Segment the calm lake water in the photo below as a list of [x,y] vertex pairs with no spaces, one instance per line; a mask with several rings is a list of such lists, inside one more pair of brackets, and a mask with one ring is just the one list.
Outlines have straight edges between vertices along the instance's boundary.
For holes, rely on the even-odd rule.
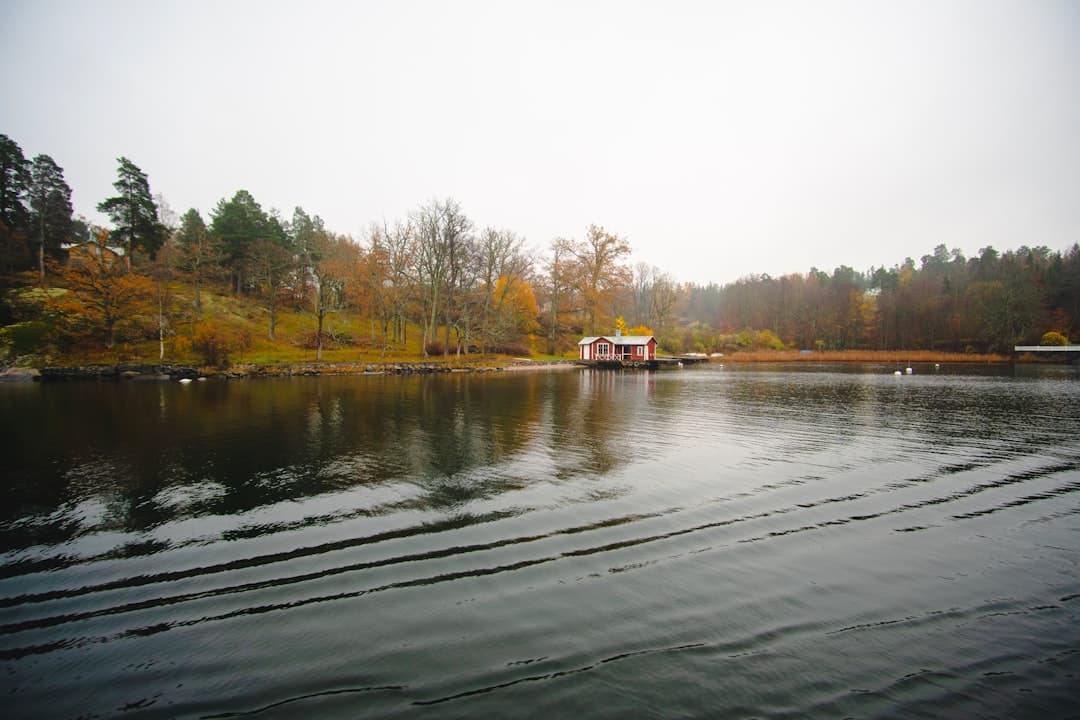
[[901,378],[884,366],[714,366],[655,372],[574,371],[416,377],[382,376],[176,383],[137,382],[0,386],[3,468],[0,543],[0,687],[5,717],[499,717],[1076,717],[1080,706],[1080,380],[1072,367],[922,367]]

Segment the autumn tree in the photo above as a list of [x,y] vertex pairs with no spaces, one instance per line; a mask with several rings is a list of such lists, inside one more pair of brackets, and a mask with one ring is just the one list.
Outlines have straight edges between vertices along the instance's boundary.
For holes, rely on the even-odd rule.
[[152,312],[152,300],[154,296],[154,284],[149,278],[130,270],[118,255],[108,247],[108,231],[100,230],[91,246],[83,249],[65,265],[57,267],[57,273],[67,292],[52,301],[52,308],[58,315],[66,333],[74,337],[101,335],[107,348],[113,348],[118,330],[136,327],[146,314]]
[[119,157],[118,178],[113,184],[118,194],[102,201],[97,207],[98,211],[106,213],[113,222],[112,236],[120,242],[125,251],[125,261],[130,269],[132,256],[137,252],[144,252],[152,259],[163,244],[166,236],[166,228],[159,222],[157,206],[150,191],[148,179],[145,173],[127,158]]
[[492,344],[496,347],[505,347],[510,342],[536,331],[539,327],[537,320],[539,316],[539,309],[532,286],[526,279],[514,276],[501,276],[493,289],[493,294],[497,300],[493,305],[492,317],[488,321]]
[[167,242],[157,253],[153,260],[143,267],[153,285],[154,294],[153,301],[156,307],[159,354],[159,361],[164,361],[167,335],[173,332],[174,323],[172,283],[176,276],[179,262],[179,248],[173,243]]
[[486,353],[489,341],[502,342],[510,325],[506,320],[511,305],[510,301],[517,292],[517,285],[524,284],[530,264],[523,250],[524,241],[509,230],[498,230],[488,227],[480,235],[479,248],[480,273],[479,277],[483,299],[481,309],[481,351]]
[[259,297],[268,311],[268,326],[267,335],[270,340],[275,340],[277,316],[281,299],[288,282],[301,266],[290,248],[269,238],[259,238],[254,241],[247,250],[246,271],[249,280],[255,287]]
[[48,155],[41,154],[34,158],[31,170],[31,181],[28,194],[31,212],[31,223],[38,246],[39,279],[43,282],[45,275],[45,258],[47,253],[54,257],[58,257],[62,244],[70,239],[72,231],[72,218],[71,189],[65,181],[62,168]]
[[444,354],[450,354],[450,336],[449,329],[453,327],[455,352],[459,357],[472,343],[473,336],[486,296],[479,282],[482,271],[481,248],[475,235],[467,234],[456,248],[453,256],[452,271],[448,279],[449,290],[445,322],[447,331],[444,337]]
[[309,302],[316,319],[316,360],[321,362],[325,335],[325,327],[327,316],[345,305],[347,294],[346,288],[349,277],[353,275],[357,257],[358,248],[349,238],[324,231],[313,234],[307,255],[312,282]]
[[632,251],[626,240],[595,225],[590,225],[583,241],[571,244],[569,248],[577,263],[577,283],[581,289],[586,317],[586,331],[593,335],[612,321],[612,302],[616,291],[624,288],[629,284],[630,274],[623,261]]
[[416,266],[417,250],[416,234],[412,221],[398,221],[393,226],[385,222],[381,225],[373,225],[369,233],[368,251],[366,255],[364,281],[367,285],[372,310],[382,326],[382,347],[384,352],[388,342],[398,343],[406,341],[407,308],[415,287],[413,271]]
[[568,300],[573,294],[573,269],[572,241],[562,238],[557,238],[552,241],[550,255],[544,269],[544,281],[547,310],[547,353],[553,355],[559,352],[559,342],[566,328],[563,319],[568,309]]

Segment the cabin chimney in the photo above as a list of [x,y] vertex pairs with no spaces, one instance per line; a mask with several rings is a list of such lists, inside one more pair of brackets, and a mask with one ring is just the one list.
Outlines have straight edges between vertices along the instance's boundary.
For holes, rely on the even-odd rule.
[[622,333],[621,327],[616,327],[615,334],[616,337],[621,337],[621,333]]

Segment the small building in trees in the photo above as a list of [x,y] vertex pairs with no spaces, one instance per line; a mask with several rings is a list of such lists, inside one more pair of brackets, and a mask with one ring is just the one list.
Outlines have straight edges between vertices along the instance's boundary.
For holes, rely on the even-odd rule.
[[612,336],[584,337],[578,344],[580,360],[593,361],[608,361],[647,362],[656,360],[656,352],[657,342],[654,336],[623,336],[619,330]]
[[123,249],[106,245],[95,241],[86,241],[82,242],[62,245],[62,250],[66,252],[68,266],[90,265],[102,265],[107,268],[111,266],[123,256]]

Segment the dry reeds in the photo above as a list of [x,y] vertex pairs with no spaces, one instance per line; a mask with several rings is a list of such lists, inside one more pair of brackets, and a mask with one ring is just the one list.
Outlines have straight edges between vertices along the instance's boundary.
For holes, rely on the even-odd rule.
[[753,350],[727,354],[719,361],[726,362],[846,362],[869,363],[1001,363],[1010,362],[1012,358],[1004,355],[930,351],[926,350],[896,351],[852,350],[803,352],[798,350]]

